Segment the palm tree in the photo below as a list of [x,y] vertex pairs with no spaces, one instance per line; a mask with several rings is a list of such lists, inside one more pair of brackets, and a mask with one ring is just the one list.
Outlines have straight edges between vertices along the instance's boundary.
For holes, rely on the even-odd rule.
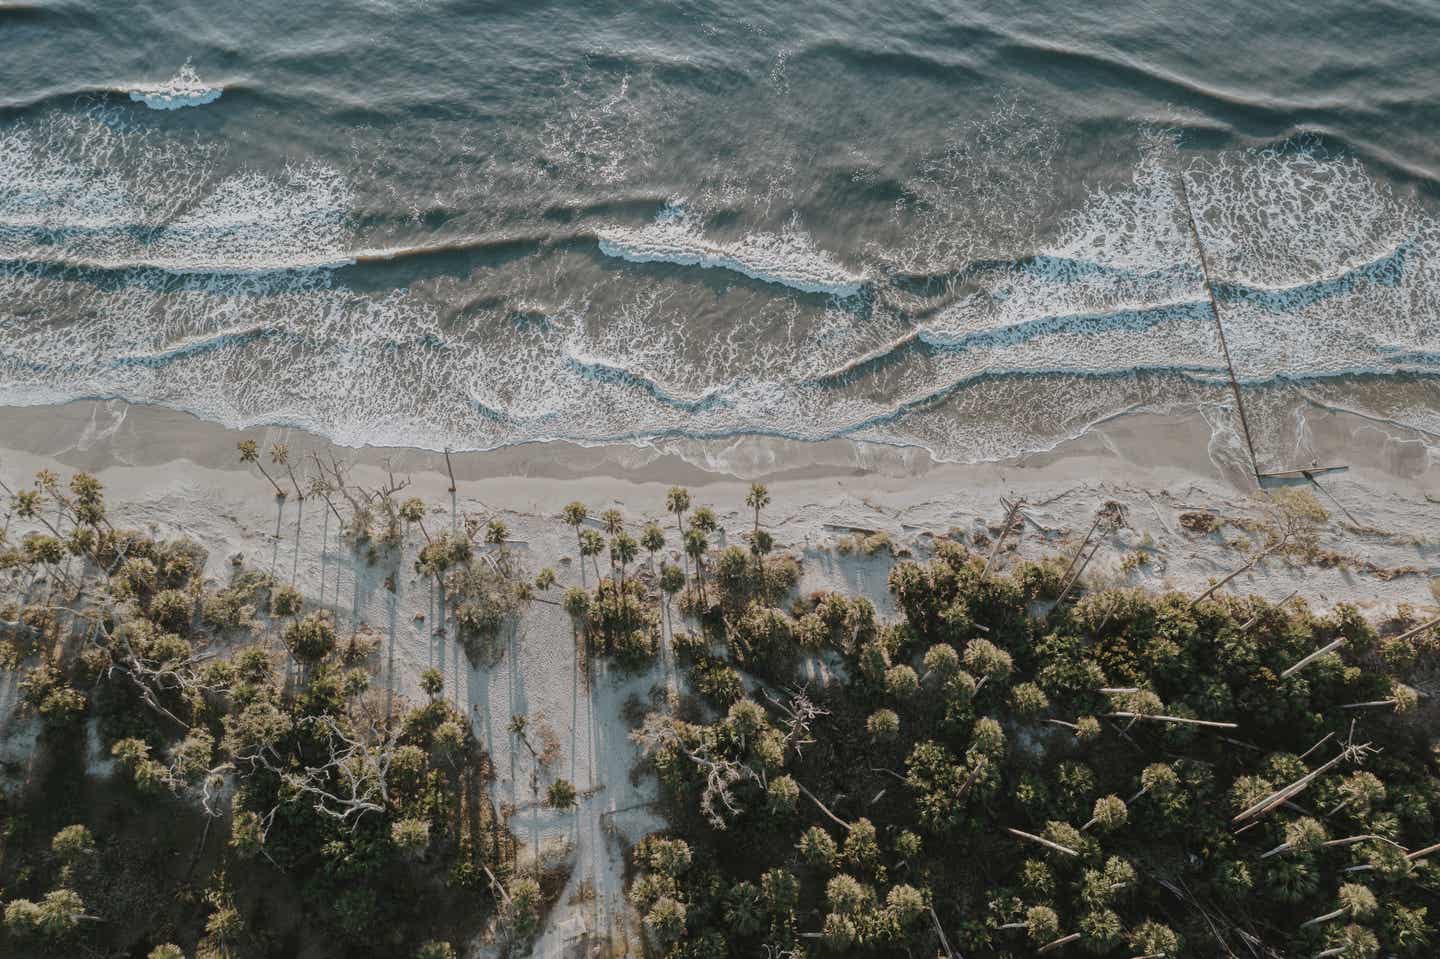
[[[599,517],[603,528],[608,536],[613,539],[623,531],[624,525],[623,514],[617,509],[611,508],[602,512]],[[612,550],[611,558],[612,581],[615,577],[615,557]]]
[[693,527],[685,534],[684,545],[685,554],[694,560],[696,565],[696,577],[699,583],[702,601],[704,597],[704,573],[703,558],[708,549],[708,541],[704,532]]
[[283,443],[274,443],[271,448],[270,455],[273,464],[284,466],[296,490],[298,501],[303,502],[305,496],[288,461],[288,445]]
[[579,532],[581,558],[583,566],[583,557],[591,557],[597,577],[597,583],[601,578],[598,566],[598,561],[593,559],[604,549],[605,542],[600,533],[592,529],[584,529]]
[[690,521],[691,527],[700,531],[708,536],[718,528],[718,521],[714,510],[708,506],[701,506],[696,509]]
[[[669,563],[662,563],[660,571],[658,585],[665,598],[665,609],[668,622],[669,614],[669,607],[673,596],[685,587],[686,577],[679,568]],[[673,625],[671,629],[673,634]]]
[[584,504],[577,501],[573,501],[565,506],[562,511],[562,517],[565,523],[572,526],[576,530],[577,540],[577,550],[582,551],[578,559],[582,576],[582,584],[584,580],[583,553],[583,543],[580,535],[581,527],[588,518],[588,509]]
[[751,545],[752,552],[756,558],[756,569],[757,577],[761,582],[762,588],[764,571],[763,558],[764,554],[769,552],[768,544],[763,550],[760,538],[760,513],[763,508],[769,505],[771,499],[767,486],[761,483],[753,483],[746,499],[746,504],[754,510],[754,522]]
[[746,499],[746,504],[754,510],[754,533],[758,538],[760,511],[770,503],[771,499],[767,486],[761,483],[753,483]]
[[[666,511],[676,515],[677,530],[683,542],[685,533],[683,525],[684,514],[690,507],[691,501],[689,492],[682,487],[674,486],[668,491],[666,499]],[[686,565],[686,574],[688,579],[688,559]]]
[[399,508],[398,514],[402,520],[408,524],[418,525],[428,545],[433,542],[423,523],[423,517],[425,513],[425,507],[422,500],[413,497],[403,501]]
[[640,543],[650,554],[650,562],[652,574],[656,572],[655,559],[659,551],[664,548],[665,542],[664,534],[659,524],[652,521],[646,524],[642,532]]
[[763,596],[766,591],[764,558],[772,551],[774,545],[773,536],[766,530],[756,530],[754,539],[751,544],[751,550],[756,558],[756,571],[759,588]]
[[685,587],[686,577],[680,568],[670,563],[662,563],[658,579],[658,586],[663,598],[663,608],[665,631],[665,649],[667,656],[673,659],[672,647],[674,632],[671,605],[674,595]]
[[572,809],[576,806],[577,794],[576,788],[567,780],[560,778],[552,782],[547,791],[547,802],[552,808],[563,811]]
[[254,463],[263,475],[272,485],[275,489],[277,498],[284,499],[288,494],[280,487],[265,469],[259,458],[258,446],[254,440],[244,440],[237,444],[240,459],[242,463]]
[[629,562],[634,560],[638,552],[638,545],[633,537],[622,531],[611,540],[610,551],[612,566],[617,562],[619,563],[619,586],[623,596],[625,572]]

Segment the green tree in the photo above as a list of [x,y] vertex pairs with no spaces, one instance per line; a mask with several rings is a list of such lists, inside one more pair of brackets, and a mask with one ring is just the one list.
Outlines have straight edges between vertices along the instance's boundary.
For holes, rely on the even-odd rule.
[[270,603],[270,610],[272,615],[278,617],[291,617],[299,614],[303,607],[303,598],[299,591],[289,586],[279,586],[271,592]]
[[605,549],[605,540],[599,532],[591,529],[584,529],[579,532],[581,557],[591,557],[598,584],[601,577],[596,557]]
[[678,534],[684,539],[684,514],[690,509],[691,501],[689,491],[676,485],[668,491],[666,499],[666,511],[675,514]]
[[885,685],[887,694],[894,698],[904,701],[908,700],[918,692],[919,684],[918,676],[912,667],[902,664],[890,668],[885,674]]
[[289,449],[287,444],[281,443],[276,443],[271,446],[270,455],[272,464],[285,467],[297,494],[297,500],[303,502],[304,496],[289,460]]
[[418,498],[412,497],[401,503],[398,512],[400,519],[409,525],[418,525],[427,544],[433,542],[424,524],[424,518],[426,511],[423,501]]
[[67,880],[83,865],[93,858],[95,851],[95,840],[89,829],[81,823],[65,827],[56,833],[51,842],[51,850],[61,864],[63,877]]
[[565,523],[573,527],[577,537],[577,561],[580,565],[582,576],[584,572],[583,559],[587,555],[584,551],[584,542],[581,536],[581,528],[588,518],[588,509],[582,502],[574,501],[565,506],[562,511],[562,517]]
[[1174,956],[1180,955],[1181,939],[1169,926],[1147,919],[1131,930],[1127,938],[1129,944],[1138,954]]
[[618,564],[620,588],[623,594],[626,573],[629,563],[633,562],[638,553],[638,545],[633,537],[622,531],[613,538],[610,544],[610,552],[613,570]]
[[1126,824],[1128,820],[1128,808],[1123,799],[1114,795],[1107,795],[1096,800],[1091,819],[1082,827],[1084,831],[1096,826],[1105,832],[1110,832]]
[[900,720],[895,711],[890,709],[880,709],[871,713],[866,722],[867,731],[874,742],[888,742],[893,740],[898,736],[900,728]]
[[768,506],[771,500],[767,485],[758,482],[752,484],[746,498],[746,505],[753,510],[754,520],[752,534],[752,551],[757,559],[757,574],[763,576],[762,558],[769,551],[771,541],[767,536],[767,542],[762,544],[761,540],[760,519],[761,510]]
[[640,545],[649,552],[652,572],[656,571],[656,555],[665,547],[665,535],[659,524],[652,521],[644,526],[640,539]]
[[4,920],[7,931],[19,938],[36,938],[53,948],[68,939],[77,929],[81,921],[94,918],[86,915],[84,903],[79,894],[69,889],[61,888],[47,892],[39,904],[26,899],[15,899],[5,906]]
[[307,666],[313,666],[326,657],[336,646],[336,634],[332,621],[327,611],[317,611],[286,626],[281,638],[296,660]]
[[575,807],[577,799],[577,791],[573,784],[564,779],[557,779],[548,786],[547,802],[550,807],[559,810],[569,810]]
[[687,913],[686,905],[671,896],[662,896],[654,903],[644,919],[644,925],[660,943],[669,943],[680,937],[684,930]]
[[391,825],[391,842],[406,858],[421,859],[430,841],[430,821],[416,817],[407,817],[393,821]]
[[703,600],[705,593],[704,564],[704,558],[709,546],[706,535],[701,529],[693,528],[685,533],[684,542],[684,552],[695,564],[695,577],[699,587],[699,593]]

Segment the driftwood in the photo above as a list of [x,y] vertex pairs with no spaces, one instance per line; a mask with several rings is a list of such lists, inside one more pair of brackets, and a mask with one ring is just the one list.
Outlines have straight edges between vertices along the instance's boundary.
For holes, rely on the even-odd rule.
[[982,581],[986,578],[999,552],[1001,546],[1015,524],[1016,515],[1024,504],[1023,498],[1017,500],[1008,508],[1002,530],[997,536],[982,571],[981,576]]
[[1037,949],[1037,954],[1047,953],[1064,945],[1082,938],[1082,933],[1076,932],[1062,937],[1044,945]]
[[1414,862],[1427,857],[1433,853],[1440,851],[1440,842],[1411,853],[1407,854],[1407,860]]
[[1127,718],[1133,720],[1144,720],[1201,726],[1211,728],[1235,729],[1239,727],[1236,723],[1209,721],[1179,717],[1122,711],[1104,714],[1109,718]]
[[[1243,634],[1247,633],[1250,628],[1253,627],[1263,613],[1257,613],[1249,619],[1239,628],[1239,632]],[[1298,589],[1293,591],[1275,605],[1277,608],[1282,607],[1291,599],[1298,594]]]
[[1411,629],[1393,638],[1398,641],[1405,640],[1427,629],[1440,625],[1440,617],[1436,618]]
[[950,946],[939,919],[932,905],[928,908],[938,937],[948,959],[958,959],[955,953]]
[[1344,637],[1340,637],[1323,647],[1309,654],[1281,673],[1281,679],[1288,678],[1311,663],[1328,653],[1340,648],[1346,641]]
[[1079,852],[1066,846],[1054,842],[1039,836],[1013,828],[1007,828],[1007,832],[1017,837],[1034,842],[1058,852],[1075,857],[1079,857]]
[[1062,576],[1062,587],[1050,614],[1060,607],[1083,573],[1103,545],[1103,539],[1096,542],[1077,569],[1076,565],[1099,527],[1105,523],[1108,532],[1112,532],[1125,525],[1124,507],[1117,501],[1112,500],[1104,503],[1097,512],[1094,520],[1085,537]]
[[796,785],[803,794],[813,802],[825,815],[848,831],[852,829],[852,825],[839,817],[835,814],[805,786],[797,781]]
[[1316,779],[1344,760],[1361,761],[1371,745],[1367,743],[1358,746],[1346,745],[1339,754],[1309,773],[1292,783],[1264,797],[1234,817],[1231,823],[1238,824],[1253,817],[1257,818],[1266,814],[1302,792]]

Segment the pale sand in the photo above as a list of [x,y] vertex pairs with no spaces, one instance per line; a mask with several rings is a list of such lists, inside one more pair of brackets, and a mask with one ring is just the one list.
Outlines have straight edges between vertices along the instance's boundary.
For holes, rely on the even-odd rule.
[[[587,688],[576,665],[569,621],[557,607],[536,603],[527,612],[494,668],[471,669],[453,641],[434,635],[435,591],[411,569],[416,532],[391,594],[382,584],[389,567],[355,565],[337,546],[335,522],[321,502],[276,501],[262,477],[237,461],[236,441],[287,442],[298,472],[313,453],[353,462],[356,483],[377,486],[386,464],[435,509],[431,530],[452,521],[443,456],[414,449],[341,449],[311,435],[283,428],[231,431],[169,410],[88,402],[27,409],[0,409],[0,475],[13,485],[41,468],[98,472],[115,516],[167,536],[183,531],[210,548],[209,575],[227,578],[232,553],[295,582],[307,595],[336,609],[342,628],[362,623],[382,634],[381,679],[401,695],[417,699],[419,672],[435,665],[447,675],[446,696],[471,717],[499,772],[495,798],[519,806],[510,824],[526,848],[536,841],[574,861],[573,877],[534,954],[561,955],[589,930],[635,952],[636,925],[623,900],[621,843],[664,825],[650,810],[654,785],[629,781],[635,757],[618,710],[625,699],[676,683],[666,664],[639,678],[618,677],[601,665]],[[494,452],[454,454],[457,511],[504,519],[529,569],[556,567],[562,587],[580,580],[572,531],[555,518],[564,502],[581,499],[595,512],[617,504],[634,526],[658,518],[674,542],[674,518],[663,514],[666,488],[687,484],[696,504],[714,505],[729,540],[739,542],[752,521],[743,499],[753,478],[768,482],[773,500],[762,519],[781,547],[804,554],[803,590],[839,587],[865,593],[891,615],[885,584],[891,557],[842,556],[830,548],[843,526],[883,531],[919,558],[929,553],[930,535],[999,523],[1001,495],[1025,497],[1029,515],[1050,534],[1027,525],[1017,545],[1021,556],[1073,550],[1099,504],[1112,499],[1126,506],[1130,527],[1109,538],[1086,574],[1091,582],[1195,590],[1237,565],[1241,555],[1212,537],[1196,539],[1179,530],[1179,512],[1205,507],[1229,516],[1259,514],[1244,462],[1199,418],[1119,417],[1050,452],[974,467],[936,463],[922,451],[842,442],[807,444],[761,439],[663,444],[664,449],[536,444]],[[1431,438],[1339,413],[1312,411],[1296,456],[1350,464],[1350,472],[1323,479],[1325,487],[1370,532],[1345,532],[1336,508],[1322,538],[1327,548],[1385,567],[1417,566],[1421,573],[1385,580],[1363,573],[1271,562],[1235,580],[1229,588],[1279,599],[1296,590],[1320,608],[1347,599],[1378,613],[1399,603],[1430,604],[1429,580],[1440,572],[1440,505],[1440,457]],[[572,815],[531,806],[528,754],[505,730],[515,712],[552,727],[564,752],[541,783],[558,774],[593,792]],[[29,749],[26,721],[8,722],[6,753]],[[16,698],[15,677],[0,674],[0,717],[9,717]],[[1120,562],[1143,544],[1151,551],[1148,565],[1126,572]]]

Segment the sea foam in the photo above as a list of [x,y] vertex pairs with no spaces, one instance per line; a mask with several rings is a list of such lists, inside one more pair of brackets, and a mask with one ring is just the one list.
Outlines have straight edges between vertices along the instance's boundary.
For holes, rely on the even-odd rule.
[[641,228],[613,227],[600,231],[599,246],[602,253],[637,263],[657,262],[729,270],[760,281],[786,286],[799,291],[845,298],[859,295],[866,282],[864,277],[846,270],[814,245],[813,239],[796,228],[779,233],[755,233],[730,243],[708,240],[680,201],[666,206],[653,223]]
[[164,83],[138,84],[127,91],[132,101],[143,103],[152,110],[173,110],[204,105],[220,99],[224,87],[203,83],[191,62],[187,60],[174,77]]
[[[541,439],[658,444],[669,438],[766,434],[812,440],[846,437],[926,447],[943,460],[991,459],[1044,448],[1125,410],[1216,408],[1230,399],[1199,266],[1175,190],[1183,170],[1200,220],[1231,351],[1250,397],[1275,396],[1273,421],[1303,394],[1418,428],[1433,428],[1439,379],[1440,223],[1421,206],[1385,197],[1356,164],[1295,154],[1238,153],[1202,162],[1180,159],[1162,143],[1145,149],[1127,181],[1089,192],[1055,234],[1007,255],[938,299],[919,302],[879,270],[847,270],[800,232],[719,241],[675,203],[651,226],[601,231],[606,254],[716,268],[832,295],[820,301],[743,288],[708,299],[718,306],[700,319],[673,270],[601,270],[564,260],[566,283],[555,283],[566,250],[525,252],[515,270],[462,278],[419,276],[388,286],[408,256],[429,246],[373,250],[355,226],[356,191],[343,173],[309,164],[258,172],[156,129],[58,115],[0,127],[0,403],[34,403],[110,396],[177,407],[235,427],[275,422],[306,427],[341,442],[480,449]],[[915,250],[914,263],[960,267],[943,244]],[[373,282],[352,282],[329,267],[350,261]],[[1376,387],[1356,393],[1356,374],[1375,373]]]

